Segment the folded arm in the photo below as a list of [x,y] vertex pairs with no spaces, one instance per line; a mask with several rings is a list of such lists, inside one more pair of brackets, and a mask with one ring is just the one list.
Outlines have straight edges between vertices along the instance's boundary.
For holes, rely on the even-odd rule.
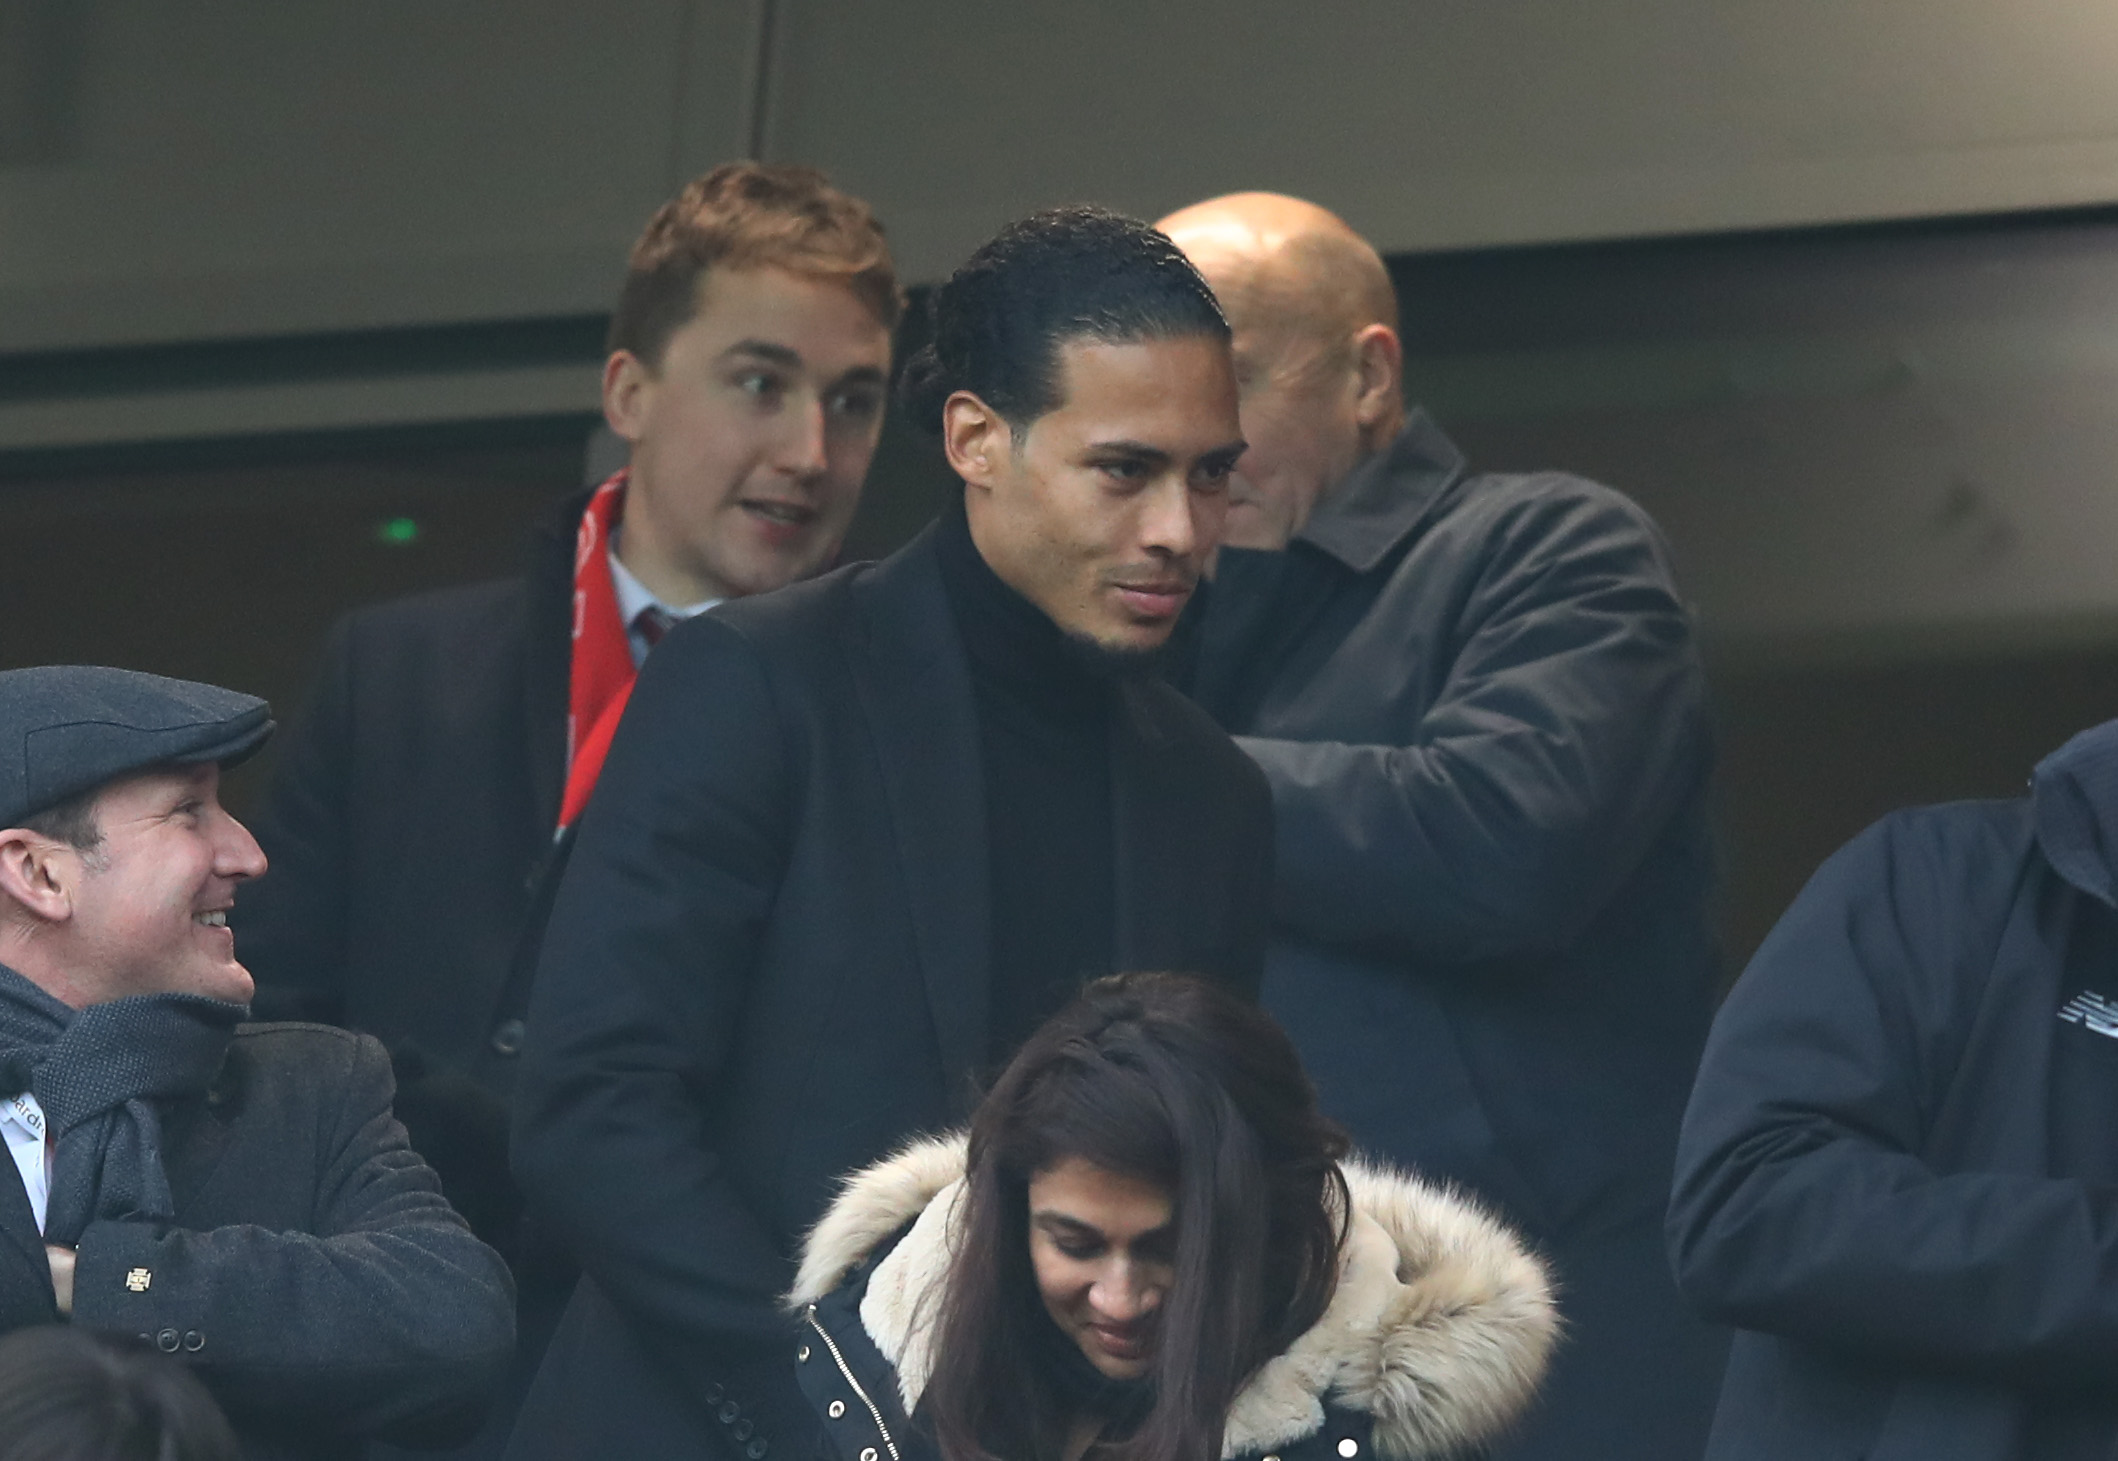
[[1578,936],[1633,869],[1703,774],[1709,754],[1704,685],[1689,615],[1675,593],[1659,539],[1638,510],[1614,495],[1551,492],[1532,501],[1497,533],[1476,589],[1461,609],[1456,651],[1440,696],[1398,743],[1368,745],[1239,737],[1271,781],[1278,824],[1278,912],[1289,927],[1320,940],[1380,948],[1406,957],[1474,960],[1561,948]]
[[146,1335],[194,1363],[232,1414],[252,1413],[317,1424],[345,1434],[441,1440],[474,1430],[505,1370],[513,1345],[513,1290],[504,1265],[449,1208],[432,1173],[409,1147],[391,1112],[388,1058],[374,1040],[346,1038],[339,1047],[353,1053],[328,1084],[343,1096],[326,1131],[310,1231],[283,1231],[247,1223],[200,1230],[101,1220],[87,1227],[76,1252],[73,1322],[104,1331]]

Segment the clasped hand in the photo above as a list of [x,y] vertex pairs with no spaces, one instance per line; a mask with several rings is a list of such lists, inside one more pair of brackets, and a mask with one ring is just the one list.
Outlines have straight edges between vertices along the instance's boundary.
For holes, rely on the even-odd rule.
[[47,1243],[46,1248],[58,1313],[63,1317],[71,1317],[76,1259],[76,1252],[73,1248]]

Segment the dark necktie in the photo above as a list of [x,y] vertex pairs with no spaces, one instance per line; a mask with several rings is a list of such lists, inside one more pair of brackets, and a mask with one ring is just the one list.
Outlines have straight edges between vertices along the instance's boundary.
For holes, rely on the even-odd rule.
[[633,622],[634,630],[642,637],[650,652],[678,621],[676,617],[658,605],[651,604],[640,610]]

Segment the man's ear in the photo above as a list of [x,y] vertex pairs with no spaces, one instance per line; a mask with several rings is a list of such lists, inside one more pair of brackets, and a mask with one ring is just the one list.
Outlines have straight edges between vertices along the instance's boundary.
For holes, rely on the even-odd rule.
[[989,490],[1000,477],[1003,464],[1013,452],[1012,429],[1007,421],[971,391],[957,391],[943,404],[943,447],[950,466],[966,483]]
[[25,828],[0,829],[0,894],[43,922],[58,923],[72,917],[74,881],[82,862],[79,851]]
[[605,420],[614,433],[628,442],[637,442],[644,435],[649,393],[655,379],[655,373],[631,351],[622,349],[612,353],[606,361],[602,383],[602,403]]
[[1382,323],[1371,323],[1356,333],[1353,344],[1357,376],[1356,419],[1363,428],[1378,426],[1402,411],[1402,346],[1395,331]]

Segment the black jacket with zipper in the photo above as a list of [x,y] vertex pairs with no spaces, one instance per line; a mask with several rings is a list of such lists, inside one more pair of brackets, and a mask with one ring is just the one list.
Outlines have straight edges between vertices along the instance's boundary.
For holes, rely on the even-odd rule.
[[1671,1251],[1683,1292],[1706,1313],[1738,1327],[1707,1461],[2105,1461],[2118,1440],[2118,1186],[2110,1125],[2118,1068],[2118,721],[2083,733],[2039,766],[2029,796],[1901,811],[1869,829],[1824,864],[1760,948],[1717,1017],[1686,1118],[1668,1224]]

